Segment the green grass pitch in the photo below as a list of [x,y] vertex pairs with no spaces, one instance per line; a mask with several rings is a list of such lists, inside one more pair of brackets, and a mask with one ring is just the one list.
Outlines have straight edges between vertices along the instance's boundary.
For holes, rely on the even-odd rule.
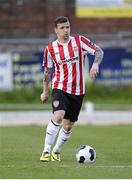
[[[40,156],[43,148],[43,137],[45,133],[45,127],[35,126],[8,127],[0,127],[0,179],[52,179],[93,179],[91,178],[100,179],[123,179],[132,178],[132,125],[108,126],[94,126],[86,125],[84,126],[75,126],[70,140],[64,145],[61,154],[62,162],[55,162],[43,163],[39,161]],[[97,157],[96,161],[92,164],[80,164],[76,162],[75,156],[77,148],[81,145],[85,145],[86,144],[90,145],[94,147],[97,153]]]

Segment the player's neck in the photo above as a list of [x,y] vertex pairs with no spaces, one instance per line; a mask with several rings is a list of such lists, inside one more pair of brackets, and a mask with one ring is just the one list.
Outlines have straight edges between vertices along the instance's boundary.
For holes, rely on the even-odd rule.
[[57,41],[63,44],[67,43],[68,42],[69,42],[70,37],[66,38],[67,39],[63,38],[60,38],[56,39],[59,40]]

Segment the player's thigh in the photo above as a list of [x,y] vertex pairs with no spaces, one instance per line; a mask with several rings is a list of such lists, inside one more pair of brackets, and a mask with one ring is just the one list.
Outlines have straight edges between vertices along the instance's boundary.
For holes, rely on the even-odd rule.
[[52,107],[53,113],[59,110],[67,111],[66,110],[67,106],[67,102],[68,102],[67,98],[64,92],[58,89],[54,89],[52,93]]
[[73,122],[78,120],[78,116],[80,112],[82,106],[83,98],[85,96],[70,96],[70,103],[67,108],[65,116],[65,119],[71,119],[69,120]]

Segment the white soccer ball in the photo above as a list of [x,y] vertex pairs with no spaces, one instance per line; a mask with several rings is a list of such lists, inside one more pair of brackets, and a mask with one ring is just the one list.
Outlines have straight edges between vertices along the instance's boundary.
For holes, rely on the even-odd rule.
[[82,163],[91,163],[95,161],[96,157],[96,152],[93,147],[92,147],[88,145],[84,145],[80,147],[79,147],[76,153],[76,156],[77,162]]

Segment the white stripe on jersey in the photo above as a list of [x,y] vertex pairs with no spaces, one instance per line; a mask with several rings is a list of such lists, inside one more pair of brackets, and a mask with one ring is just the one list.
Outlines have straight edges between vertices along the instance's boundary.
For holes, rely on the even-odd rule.
[[49,50],[47,50],[47,60],[48,58],[47,65],[50,69],[51,68],[53,67],[53,63]]

